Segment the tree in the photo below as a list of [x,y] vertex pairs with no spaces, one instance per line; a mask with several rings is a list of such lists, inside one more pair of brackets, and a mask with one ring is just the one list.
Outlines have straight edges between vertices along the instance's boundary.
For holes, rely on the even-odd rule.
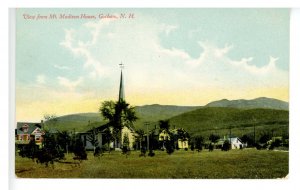
[[137,120],[138,119],[135,112],[135,108],[131,106],[124,100],[121,100],[116,102],[114,101],[104,101],[99,109],[100,114],[101,113],[105,120],[108,120],[108,125],[112,127],[113,129],[113,133],[115,137],[115,140],[120,140],[121,135],[120,133],[122,129],[124,126],[129,127],[133,127],[133,122]]
[[57,142],[59,146],[63,147],[64,151],[68,154],[70,143],[71,145],[71,137],[67,131],[61,131],[63,132],[59,132],[57,136]]
[[259,142],[263,144],[267,143],[267,140],[268,142],[271,138],[271,137],[268,133],[264,132],[261,134],[260,140],[259,138]]
[[122,153],[126,155],[126,159],[128,156],[130,151],[129,144],[129,138],[127,133],[125,133],[123,137],[123,138]]
[[214,150],[214,146],[211,142],[208,147],[210,152]]
[[225,140],[222,147],[222,151],[229,151],[230,149],[230,142],[227,140]]
[[202,147],[204,142],[204,138],[202,136],[199,136],[195,137],[195,147],[198,152],[202,151],[203,148]]
[[247,143],[247,146],[254,146],[254,141],[253,137],[245,134],[245,135],[242,136],[241,139],[243,143]]
[[139,142],[139,147],[141,150],[142,146],[142,142],[144,138],[145,132],[143,129],[138,129],[137,131],[136,129],[136,134],[138,134],[134,137],[137,139],[135,140]]
[[42,149],[40,149],[37,153],[36,157],[37,159],[37,163],[45,164],[46,166],[47,167],[49,163],[53,165],[54,163],[54,161],[58,161],[59,160],[64,159],[64,152],[59,145],[56,140],[53,134],[51,134],[47,132],[45,132],[45,134],[43,137]]
[[220,136],[218,135],[212,134],[209,136],[209,140],[213,143],[216,143],[220,138]]
[[22,147],[19,153],[20,156],[29,158],[33,160],[35,159],[38,151],[38,145],[36,145],[35,141],[34,136],[31,136],[30,139],[29,144],[27,145],[22,146]]
[[171,137],[171,139],[166,141],[166,151],[170,156],[174,151],[174,141],[172,139]]
[[57,124],[58,120],[56,115],[54,114],[45,114],[44,117],[45,123],[44,121],[45,129],[47,129],[54,128]]
[[169,120],[160,120],[159,122],[160,132],[164,130],[168,131],[168,133],[170,129],[170,125]]
[[75,144],[74,150],[73,150],[75,157],[72,159],[81,161],[83,160],[87,160],[87,154],[83,143],[80,139],[76,139]]
[[156,137],[155,139],[155,130],[153,130],[148,133],[150,133],[149,136],[149,151],[148,156],[152,157],[155,156],[154,150],[157,146],[158,148],[158,141]]
[[97,147],[99,143],[98,140],[97,136],[98,136],[95,128],[93,126],[93,129],[92,129],[90,134],[87,136],[87,140],[92,144],[93,148],[93,153],[95,154],[96,147]]
[[142,156],[146,157],[146,153],[147,149],[146,151],[146,146],[142,146],[141,148],[141,152],[139,156],[141,157]]
[[194,151],[195,147],[194,145],[194,142],[191,142],[191,151],[195,152]]
[[110,145],[113,140],[114,142],[114,136],[112,132],[111,128],[107,127],[104,131],[104,137],[107,142],[108,146],[108,148],[109,154],[111,152]]

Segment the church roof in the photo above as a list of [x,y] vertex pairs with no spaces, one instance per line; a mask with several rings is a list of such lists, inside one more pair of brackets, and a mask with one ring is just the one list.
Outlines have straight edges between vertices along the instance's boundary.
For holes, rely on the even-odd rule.
[[125,100],[125,96],[124,87],[123,77],[122,70],[121,71],[120,81],[119,94],[119,101],[124,100]]

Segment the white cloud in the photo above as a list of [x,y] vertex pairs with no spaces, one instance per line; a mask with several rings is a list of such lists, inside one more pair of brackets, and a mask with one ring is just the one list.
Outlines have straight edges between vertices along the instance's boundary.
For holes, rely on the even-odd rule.
[[79,85],[83,82],[83,77],[79,77],[76,81],[72,81],[67,78],[59,76],[58,75],[57,79],[60,85],[72,91]]
[[[84,68],[89,70],[90,71],[90,75],[91,77],[95,77],[105,75],[107,68],[105,67],[94,57],[89,49],[97,40],[97,36],[98,36],[96,32],[92,32],[93,36],[92,41],[88,41],[85,43],[79,40],[75,40],[75,30],[71,29],[72,30],[65,30],[65,39],[59,45],[63,46],[71,51],[74,55],[78,57],[82,57],[85,59]],[[87,23],[88,27],[92,27],[93,25]],[[100,27],[96,27],[96,31],[98,31]]]
[[[117,64],[123,61],[126,66],[125,74],[129,74],[131,79],[126,78],[127,84],[134,91],[145,92],[164,89],[167,90],[176,90],[186,88],[198,89],[207,87],[212,88],[234,88],[238,86],[245,88],[249,87],[254,88],[265,85],[272,86],[279,84],[288,84],[288,73],[277,68],[276,63],[277,59],[272,59],[262,67],[256,66],[254,55],[237,60],[230,57],[228,52],[235,51],[234,46],[225,44],[223,47],[219,47],[207,41],[201,42],[197,42],[201,48],[198,58],[193,58],[186,50],[175,47],[166,48],[162,45],[159,37],[162,32],[168,35],[176,30],[178,26],[163,25],[144,19],[141,21],[119,22],[88,22],[79,30],[66,30],[65,40],[60,44],[70,50],[74,55],[84,59],[83,68],[88,72],[88,76],[94,78],[100,77],[101,80],[105,80],[100,76],[108,76],[109,80],[117,80],[118,68]],[[83,31],[91,34],[90,38],[83,40],[77,38]],[[102,81],[104,84],[108,81]]]
[[46,76],[44,75],[38,75],[36,78],[37,85],[38,84],[45,84],[46,82]]
[[164,31],[164,32],[168,37],[170,33],[178,28],[178,26],[165,24],[162,24],[161,26],[161,30]]
[[223,47],[222,48],[218,47],[211,43],[205,42],[198,42],[200,46],[201,46],[203,50],[198,58],[194,59],[190,59],[186,61],[186,64],[193,66],[204,67],[209,64],[220,65],[227,68],[228,69],[236,69],[236,71],[243,70],[248,73],[251,74],[256,74],[265,75],[273,73],[277,73],[279,70],[276,66],[276,62],[279,58],[274,58],[270,56],[270,61],[265,65],[261,67],[256,66],[253,62],[254,58],[253,57],[243,58],[240,60],[234,60],[228,56],[228,52],[234,50],[233,46],[231,45],[227,45],[227,44]]
[[91,41],[87,41],[85,45],[93,45],[97,43],[100,33],[101,35],[101,31],[105,26],[110,25],[108,24],[114,20],[112,19],[103,19],[105,20],[100,20],[97,22],[95,22],[91,21],[84,24],[85,27],[89,29],[92,36]]
[[157,49],[157,53],[162,55],[163,56],[168,56],[170,58],[174,58],[172,57],[179,58],[185,60],[190,59],[190,55],[186,52],[184,50],[178,49],[177,49],[173,47],[170,49],[164,48],[158,44],[157,43],[156,51]]
[[71,68],[67,66],[56,65],[55,63],[54,68],[56,68],[62,70],[71,70]]
[[260,75],[268,75],[274,73],[279,74],[277,73],[281,71],[276,67],[276,63],[278,59],[279,58],[274,58],[271,56],[270,56],[268,64],[265,65],[261,67],[257,67],[256,65],[252,64],[251,63],[253,59],[252,57],[248,58],[244,58],[239,61],[230,61],[231,64],[242,69],[243,69],[248,72],[253,74]]

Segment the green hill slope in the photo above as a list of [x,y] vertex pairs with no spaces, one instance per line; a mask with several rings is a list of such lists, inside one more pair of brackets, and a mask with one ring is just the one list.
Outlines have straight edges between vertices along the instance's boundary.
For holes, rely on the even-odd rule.
[[[255,126],[258,134],[264,132],[272,133],[276,135],[288,134],[289,111],[283,110],[279,110],[280,104],[284,108],[288,108],[288,103],[273,99],[265,98],[259,98],[252,100],[236,100],[232,101],[224,100],[213,102],[204,107],[198,106],[183,106],[161,105],[156,104],[152,105],[138,106],[136,108],[136,112],[139,119],[134,123],[135,129],[144,128],[145,130],[144,122],[150,122],[149,128],[152,129],[161,120],[169,119],[172,126],[184,128],[192,135],[200,134],[206,136],[212,133],[216,133],[220,135],[225,135],[229,133],[229,128],[232,128],[232,134],[239,136],[242,134],[253,133],[254,127]],[[61,130],[83,132],[88,130],[94,126],[96,127],[106,123],[106,122],[99,113],[82,113],[80,114],[75,114],[58,117],[55,126],[56,129]],[[274,109],[263,109],[261,108],[249,109],[255,105],[259,107],[271,107]]]
[[136,129],[145,128],[144,123],[145,122],[149,122],[151,126],[155,125],[159,120],[163,120],[168,119],[177,115],[200,108],[200,106],[179,106],[167,105],[163,105],[153,104],[155,105],[150,105],[140,106],[136,107],[136,111],[138,119],[135,123],[134,125]]
[[222,136],[229,134],[229,128],[232,128],[232,134],[239,136],[243,134],[252,133],[255,125],[258,134],[264,132],[268,132],[272,131],[276,135],[280,135],[288,133],[289,112],[284,110],[266,109],[247,109],[249,110],[233,108],[211,107],[205,107],[173,117],[170,120],[171,125],[174,126],[186,129],[189,133],[194,134],[200,134],[206,136],[212,133],[218,134]]
[[[195,106],[175,106],[163,105],[153,104],[155,105],[136,106],[136,112],[138,119],[134,124],[135,128],[139,129],[144,127],[144,122],[150,122],[150,126],[151,125],[157,122],[157,121],[167,119],[180,114],[199,108]],[[79,114],[74,114],[58,117],[55,126],[56,129],[61,131],[65,130],[69,131],[73,131],[82,132],[86,131],[94,126],[99,126],[108,122],[104,120],[100,113],[81,113]]]
[[47,123],[47,121],[45,124],[46,128],[54,128],[61,131],[72,131],[83,132],[89,129],[94,126],[98,126],[105,123],[105,122],[99,113],[80,113],[78,114],[74,114],[57,117],[57,121],[52,125]]

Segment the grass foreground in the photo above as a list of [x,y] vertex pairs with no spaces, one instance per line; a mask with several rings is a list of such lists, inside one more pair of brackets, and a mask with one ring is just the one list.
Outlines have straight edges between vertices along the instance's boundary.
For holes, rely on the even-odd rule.
[[224,152],[216,149],[212,153],[205,150],[199,153],[190,151],[175,151],[171,156],[163,151],[155,151],[155,157],[139,157],[140,151],[131,151],[128,158],[120,152],[114,151],[110,153],[106,153],[101,157],[93,157],[92,153],[88,153],[88,159],[81,162],[73,161],[73,154],[66,155],[66,160],[54,163],[54,168],[50,163],[49,167],[36,163],[30,159],[21,157],[16,154],[15,165],[15,172],[17,177],[24,178],[154,178],[159,178],[168,179],[172,178],[209,179],[226,179],[230,178],[245,179],[263,179],[284,178],[288,173],[289,153],[281,151],[274,151],[250,149],[232,150],[228,152]]

